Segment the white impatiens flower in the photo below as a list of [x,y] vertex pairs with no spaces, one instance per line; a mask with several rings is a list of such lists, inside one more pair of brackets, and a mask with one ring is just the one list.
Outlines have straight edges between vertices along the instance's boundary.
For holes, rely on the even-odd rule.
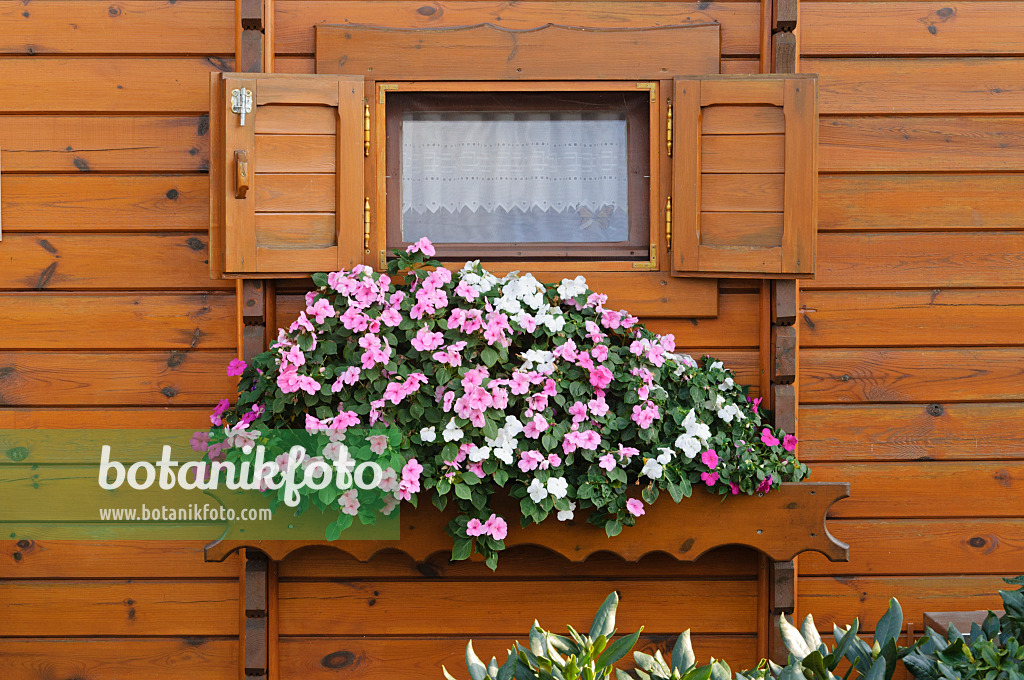
[[475,445],[471,445],[471,448],[468,452],[469,460],[474,463],[481,462],[488,459],[491,453],[491,447],[479,447]]
[[735,419],[740,420],[744,417],[739,407],[734,403],[730,403],[718,409],[717,416],[727,423],[731,423]]
[[544,484],[537,479],[534,478],[528,488],[528,493],[534,503],[539,503],[550,494]]
[[677,448],[681,450],[686,457],[691,459],[695,457],[699,451],[703,448],[700,440],[685,433],[678,436],[675,443]]
[[577,507],[575,502],[570,502],[568,510],[562,510],[558,511],[557,516],[558,521],[566,521],[574,519],[574,511]]
[[507,465],[512,465],[515,448],[503,447],[492,448],[493,456]]
[[549,478],[547,485],[547,491],[556,499],[564,498],[567,494],[568,486],[568,482],[562,477],[557,478]]
[[646,460],[643,468],[641,474],[645,475],[654,480],[661,478],[664,466],[670,462],[673,456],[673,450],[665,447],[658,447],[662,453],[656,458],[651,458]]
[[521,355],[524,361],[522,369],[525,373],[535,369],[539,372],[548,374],[554,370],[554,354],[550,351],[530,349],[525,352]]
[[[685,430],[686,437],[694,437],[705,441],[709,439],[711,434],[708,424],[697,422],[695,410],[691,410],[684,419],[682,425]],[[676,444],[677,448],[682,448],[677,440]]]
[[431,426],[429,427],[421,428],[420,435],[421,441],[427,443],[436,441],[436,434],[435,427]]
[[459,441],[463,438],[464,434],[462,430],[455,424],[455,420],[453,417],[446,426],[442,434],[443,437],[446,442]]
[[564,299],[573,298],[586,292],[587,286],[585,277],[580,275],[573,279],[566,278],[562,280],[557,289],[559,296]]
[[734,385],[734,381],[732,377],[727,377],[723,382],[718,385],[718,389],[721,391],[728,391],[733,389]]
[[724,370],[724,365],[722,361],[716,361],[711,364],[710,369],[713,370],[715,369]]

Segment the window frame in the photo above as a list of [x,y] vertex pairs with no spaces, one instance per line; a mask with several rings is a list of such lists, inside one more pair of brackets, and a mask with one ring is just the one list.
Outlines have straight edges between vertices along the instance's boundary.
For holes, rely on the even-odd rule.
[[[389,93],[434,92],[439,93],[462,92],[498,93],[565,92],[646,92],[648,97],[648,195],[647,211],[648,233],[648,257],[641,259],[586,260],[570,258],[550,258],[512,257],[489,260],[488,268],[496,272],[518,269],[540,272],[551,271],[630,271],[658,269],[658,247],[663,229],[659,227],[662,217],[662,154],[664,130],[665,89],[661,81],[637,80],[576,80],[562,81],[374,81],[372,92],[368,90],[375,134],[372,149],[374,171],[368,175],[368,189],[372,189],[372,222],[371,241],[378,255],[377,264],[382,270],[391,253],[388,243],[388,222],[395,219],[394,200],[389,207],[388,194],[388,128],[387,97]],[[443,258],[447,262],[460,265],[467,259],[478,259],[461,251]],[[489,244],[471,244],[484,251]]]

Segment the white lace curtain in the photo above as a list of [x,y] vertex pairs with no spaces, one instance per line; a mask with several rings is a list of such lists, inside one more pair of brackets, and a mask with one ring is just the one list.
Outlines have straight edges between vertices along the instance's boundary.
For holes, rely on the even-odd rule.
[[403,117],[402,152],[402,188],[403,212],[434,213],[442,209],[454,214],[467,208],[473,211],[517,210],[527,212],[538,208],[543,211],[627,209],[628,174],[625,119],[612,113],[563,114],[539,113],[406,113]]

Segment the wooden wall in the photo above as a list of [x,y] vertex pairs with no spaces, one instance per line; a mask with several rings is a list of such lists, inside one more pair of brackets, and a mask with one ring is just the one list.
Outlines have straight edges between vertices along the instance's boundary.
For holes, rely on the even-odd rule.
[[[0,3],[0,132],[3,236],[0,257],[0,428],[203,427],[212,404],[233,390],[223,367],[237,352],[234,283],[209,280],[207,265],[208,181],[208,71],[232,69],[234,3],[227,1],[126,0],[117,2],[44,0],[4,1]],[[5,524],[0,554],[0,673],[5,679],[86,678],[227,679],[237,677],[238,560],[206,565],[200,543],[106,540],[77,543],[53,543],[42,534]],[[45,453],[33,451],[31,462],[46,463]]]
[[859,615],[871,630],[891,593],[902,601],[907,617],[920,631],[923,612],[996,607],[999,577],[1024,571],[1024,233],[1024,59],[1024,2],[825,2],[806,0],[800,8],[801,71],[820,73],[820,228],[817,278],[801,287],[800,453],[819,481],[850,481],[852,497],[836,506],[831,532],[851,544],[851,562],[832,565],[814,555],[800,559],[799,610],[814,613],[821,628]]

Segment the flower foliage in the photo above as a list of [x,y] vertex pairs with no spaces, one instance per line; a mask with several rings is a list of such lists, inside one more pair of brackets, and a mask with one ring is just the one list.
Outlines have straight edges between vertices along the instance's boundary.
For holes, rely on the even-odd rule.
[[500,487],[519,502],[521,525],[552,519],[566,521],[581,513],[612,536],[634,523],[664,490],[678,503],[698,486],[722,495],[766,493],[783,481],[802,480],[809,471],[794,458],[796,438],[769,427],[758,399],[750,400],[721,362],[676,353],[672,335],[656,336],[629,313],[606,308],[607,296],[590,290],[582,276],[545,285],[529,274],[492,275],[473,261],[454,274],[431,259],[434,248],[424,240],[399,253],[384,275],[365,267],[312,277],[318,289],[307,294],[305,312],[247,367],[233,361],[227,372],[240,376],[238,401],[233,407],[223,400],[212,417],[214,429],[198,443],[212,459],[244,460],[268,432],[291,428],[321,435],[326,449],[295,462],[304,465],[318,456],[336,460],[341,450],[359,460],[378,459],[386,473],[378,489],[304,489],[300,509],[313,505],[341,514],[328,532],[330,538],[355,519],[371,524],[379,512],[389,513],[399,499],[414,503],[428,491],[439,509],[456,502],[459,512],[447,528],[455,540],[453,558],[464,559],[476,548],[493,568],[507,532],[507,520],[492,509],[492,498]]

